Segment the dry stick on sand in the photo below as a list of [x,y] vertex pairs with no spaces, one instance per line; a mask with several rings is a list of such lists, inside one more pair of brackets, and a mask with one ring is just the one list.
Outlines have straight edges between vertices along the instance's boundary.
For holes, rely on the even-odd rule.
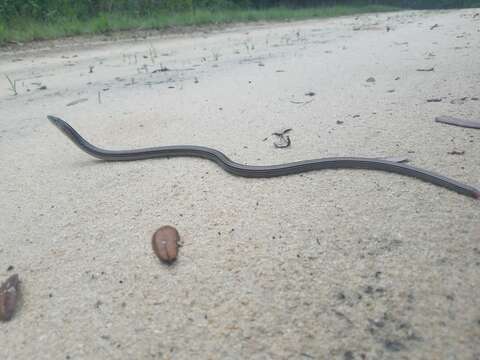
[[5,76],[8,81],[10,85],[10,89],[13,93],[14,96],[18,95],[16,88],[16,80],[14,80],[12,81],[8,75],[5,75]]
[[73,106],[80,103],[88,101],[88,99],[86,98],[82,98],[71,102],[66,105],[67,106]]
[[416,69],[416,71],[421,72],[429,72],[434,71],[434,67],[430,67],[432,68],[422,68]]

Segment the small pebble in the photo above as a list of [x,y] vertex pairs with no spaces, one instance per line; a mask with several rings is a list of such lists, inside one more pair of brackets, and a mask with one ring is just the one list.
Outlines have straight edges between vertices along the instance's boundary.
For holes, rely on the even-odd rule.
[[171,226],[168,225],[160,227],[153,235],[152,238],[152,246],[153,250],[159,259],[163,262],[170,264],[176,260],[178,251],[178,242],[180,238],[177,230]]

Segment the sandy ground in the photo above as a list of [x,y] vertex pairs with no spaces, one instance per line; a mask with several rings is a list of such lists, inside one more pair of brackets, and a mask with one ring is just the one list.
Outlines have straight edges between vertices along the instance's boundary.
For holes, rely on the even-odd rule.
[[[116,163],[98,162],[79,150],[46,120],[47,113],[63,117],[94,143],[109,148],[129,148],[173,144],[196,144],[218,148],[237,161],[252,164],[271,164],[327,156],[407,156],[412,164],[441,173],[474,186],[480,186],[480,131],[434,123],[434,116],[449,115],[471,119],[480,119],[480,22],[479,9],[437,12],[406,12],[288,23],[240,26],[213,32],[116,40],[100,38],[47,42],[31,48],[2,49],[0,71],[16,81],[17,97],[4,77],[0,80],[0,194],[0,279],[18,272],[22,281],[22,298],[13,321],[0,324],[0,358],[5,359],[472,359],[480,359],[480,202],[436,186],[399,175],[372,171],[334,170],[270,179],[235,178],[207,160],[182,158]],[[156,228],[170,223],[179,230],[183,243],[177,263],[169,267],[160,263],[151,250],[150,237]],[[292,127],[290,149],[275,149],[271,132]]]

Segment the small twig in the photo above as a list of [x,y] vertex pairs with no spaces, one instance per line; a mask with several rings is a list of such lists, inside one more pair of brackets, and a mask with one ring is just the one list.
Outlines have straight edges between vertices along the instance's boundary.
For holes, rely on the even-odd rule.
[[160,68],[152,71],[152,73],[165,72],[170,71],[170,69],[162,64],[160,64]]
[[12,81],[8,75],[5,75],[6,79],[8,80],[10,85],[10,89],[13,93],[14,96],[18,95],[16,88],[16,80],[14,80]]
[[221,55],[220,53],[216,52],[212,52],[212,53],[214,60],[214,61],[218,61]]
[[68,106],[73,106],[78,104],[81,103],[88,101],[88,99],[86,98],[82,98],[71,102],[65,105]]
[[303,106],[312,102],[315,99],[312,99],[304,102],[302,101],[296,101],[290,100],[290,103],[302,105]]
[[150,58],[152,62],[152,64],[155,64],[155,58],[159,57],[158,56],[156,49],[154,48],[152,43],[150,43],[149,52]]

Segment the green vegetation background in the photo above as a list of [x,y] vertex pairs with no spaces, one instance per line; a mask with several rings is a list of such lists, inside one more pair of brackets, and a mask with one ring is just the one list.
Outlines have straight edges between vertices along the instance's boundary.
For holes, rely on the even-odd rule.
[[480,0],[310,0],[0,0],[0,44],[9,41],[24,41],[92,33],[104,33],[114,30],[137,29],[158,29],[175,26],[213,24],[264,20],[278,20],[336,16],[357,13],[395,10],[401,8],[412,8],[416,9],[480,7]]

